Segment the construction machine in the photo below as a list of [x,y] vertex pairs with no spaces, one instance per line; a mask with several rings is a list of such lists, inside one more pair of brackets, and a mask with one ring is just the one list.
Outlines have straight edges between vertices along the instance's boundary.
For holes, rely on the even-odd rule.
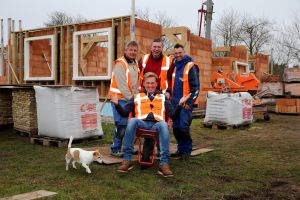
[[203,88],[207,91],[224,92],[228,93],[243,92],[249,92],[253,97],[253,115],[262,114],[266,121],[270,120],[270,116],[268,114],[266,105],[262,103],[261,98],[260,100],[260,95],[256,95],[260,84],[260,82],[253,73],[250,72],[248,63],[236,62],[236,60],[233,64],[233,71],[226,73],[220,68],[217,72],[213,72],[211,80],[212,88]]
[[260,82],[253,73],[250,72],[248,63],[236,62],[234,62],[233,72],[226,73],[220,68],[217,72],[213,72],[212,74],[211,85],[212,83],[212,88],[207,88],[205,89],[209,91],[226,92],[248,92],[253,95],[257,92]]

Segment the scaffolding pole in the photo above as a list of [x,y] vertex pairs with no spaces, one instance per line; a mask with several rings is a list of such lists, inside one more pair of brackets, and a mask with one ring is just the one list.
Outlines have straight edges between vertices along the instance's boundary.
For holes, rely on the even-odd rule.
[[4,67],[5,69],[4,60],[4,47],[3,32],[4,34],[3,27],[3,19],[1,19],[1,33],[0,31],[1,36],[1,40],[0,45],[1,49],[0,56],[0,76],[4,76]]

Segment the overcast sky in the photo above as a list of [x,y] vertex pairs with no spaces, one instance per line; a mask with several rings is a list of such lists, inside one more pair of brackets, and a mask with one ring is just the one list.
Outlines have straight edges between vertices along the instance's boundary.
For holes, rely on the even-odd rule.
[[[80,14],[81,16],[90,20],[99,19],[110,18],[129,14],[131,7],[131,0],[67,0],[0,0],[0,18],[4,20],[4,27],[7,28],[7,18],[12,18],[17,22],[22,19],[23,29],[31,29],[41,27],[47,20],[50,13],[54,11],[64,11],[69,14],[72,15]],[[280,24],[284,23],[287,24],[291,21],[292,13],[300,10],[300,0],[214,0],[214,8],[213,23],[222,15],[224,11],[231,8],[238,11],[248,13],[254,16],[262,17],[266,17]],[[175,20],[179,26],[187,26],[193,30],[197,30],[198,16],[198,10],[201,6],[203,0],[136,0],[136,9],[144,9],[149,8],[152,13],[159,12],[157,11],[164,12]],[[18,27],[16,22],[16,24],[16,30]]]

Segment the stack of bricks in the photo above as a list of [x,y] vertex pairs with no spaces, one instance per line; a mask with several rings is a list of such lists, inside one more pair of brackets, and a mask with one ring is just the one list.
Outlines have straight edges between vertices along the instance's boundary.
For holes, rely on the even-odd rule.
[[260,54],[260,53],[256,55],[251,55],[249,56],[249,60],[250,62],[254,62],[255,72],[255,76],[260,80],[262,79],[263,75],[263,74],[268,73],[269,63],[269,57],[268,55]]
[[0,89],[0,125],[4,125],[11,124],[13,123],[12,112],[12,94],[11,90],[7,89]]
[[48,67],[51,67],[51,57],[52,59],[51,50],[51,45],[49,40],[47,39],[42,39],[44,40],[31,41],[30,44],[30,56],[29,65],[30,67],[29,72],[29,76],[32,77],[47,77],[51,76],[51,69]]
[[209,39],[204,38],[191,34],[190,37],[190,55],[196,62],[199,67],[200,71],[200,91],[198,99],[198,107],[202,109],[206,107],[206,91],[203,91],[203,88],[210,88],[211,86],[211,76],[212,56],[212,41]]
[[284,88],[285,94],[296,97],[300,97],[300,68],[286,68],[284,71]]
[[282,113],[299,114],[300,112],[300,99],[295,99],[289,98],[291,99],[284,98],[286,99],[276,99],[276,112],[278,113]]
[[14,124],[14,128],[17,130],[28,133],[35,134],[37,133],[38,126],[37,125],[37,115],[36,104],[35,93],[33,89],[15,89],[12,93],[12,111]]

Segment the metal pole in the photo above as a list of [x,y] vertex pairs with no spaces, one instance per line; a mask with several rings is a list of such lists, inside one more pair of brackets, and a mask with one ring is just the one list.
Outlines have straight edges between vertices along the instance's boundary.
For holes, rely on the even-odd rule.
[[213,7],[214,4],[212,0],[208,0],[205,2],[204,3],[206,6],[207,7],[206,12],[206,19],[205,17],[206,23],[206,28],[205,37],[211,39],[211,25],[212,21]]
[[8,37],[7,52],[6,50],[7,54],[7,77],[8,83],[9,85],[11,81],[10,72],[9,64],[10,62],[10,46],[11,40],[10,42],[11,32],[11,18],[8,18],[8,25],[7,23],[8,27]]
[[3,19],[1,19],[1,34],[0,32],[1,36],[1,40],[0,45],[1,49],[0,56],[0,76],[3,76],[4,74],[4,66],[5,68],[4,63],[4,48],[3,33]]
[[134,39],[135,41],[135,0],[132,0],[131,15],[131,23],[130,34],[132,42]]

